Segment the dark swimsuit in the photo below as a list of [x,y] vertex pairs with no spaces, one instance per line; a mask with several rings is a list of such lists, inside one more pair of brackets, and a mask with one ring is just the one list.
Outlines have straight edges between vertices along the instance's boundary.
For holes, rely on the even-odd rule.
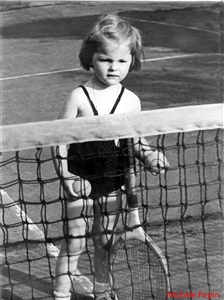
[[[108,141],[98,141],[70,144],[68,152],[68,169],[71,173],[79,176],[84,179],[88,180],[91,184],[92,190],[89,196],[94,199],[100,196],[106,196],[110,193],[120,188],[125,183],[124,170],[128,166],[126,150],[127,147],[126,140],[120,140],[120,147],[117,147],[114,140]],[[88,99],[93,111],[94,115],[98,116],[98,112],[89,96],[87,89],[83,86],[80,86],[83,90]],[[124,86],[122,89],[110,113],[110,115],[114,113],[120,101],[124,91]]]

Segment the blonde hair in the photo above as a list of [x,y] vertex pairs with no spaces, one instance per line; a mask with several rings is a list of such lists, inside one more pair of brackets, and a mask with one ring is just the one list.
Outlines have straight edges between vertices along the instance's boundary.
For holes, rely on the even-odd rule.
[[99,47],[107,40],[113,40],[120,44],[124,42],[128,42],[129,44],[132,57],[132,62],[129,71],[137,71],[141,69],[141,56],[143,55],[142,42],[142,38],[139,30],[132,26],[131,26],[129,22],[121,18],[115,14],[109,14],[101,17],[95,24],[90,32],[86,37],[83,42],[79,53],[79,57],[82,67],[87,70],[90,70],[92,63],[92,57],[94,53],[98,51]]

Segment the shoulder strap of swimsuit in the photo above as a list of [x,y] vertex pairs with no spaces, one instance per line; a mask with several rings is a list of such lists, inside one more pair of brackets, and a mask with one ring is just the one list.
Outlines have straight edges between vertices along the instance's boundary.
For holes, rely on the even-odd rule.
[[89,94],[86,88],[82,85],[79,86],[83,89],[83,90],[86,96],[87,96],[87,100],[88,99],[94,114],[94,115],[98,115],[98,112],[93,103],[91,99],[90,98]]
[[122,88],[120,94],[119,94],[117,99],[110,113],[111,114],[113,114],[115,111],[119,103],[124,92],[125,88],[122,86]]

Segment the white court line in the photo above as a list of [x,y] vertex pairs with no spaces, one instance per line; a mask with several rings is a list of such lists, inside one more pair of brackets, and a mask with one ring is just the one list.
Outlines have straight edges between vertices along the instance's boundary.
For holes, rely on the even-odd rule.
[[221,32],[213,31],[205,29],[189,26],[187,26],[176,24],[163,22],[153,21],[141,19],[138,19],[126,17],[124,18],[127,19],[143,22],[157,24],[169,26],[178,27],[194,30],[199,31],[210,33],[221,35]]
[[191,54],[179,55],[169,56],[157,58],[154,58],[142,60],[142,62],[157,61],[162,60],[175,59],[189,57],[205,56],[214,55],[219,55],[219,53],[205,53],[207,54],[201,53],[203,54]]
[[1,81],[16,79],[24,78],[28,77],[39,76],[55,74],[60,73],[68,72],[77,71],[81,70],[81,68],[73,68],[75,69],[71,69],[61,70],[53,71],[38,73],[22,75],[9,77],[4,78],[0,78],[0,82]]
[[[45,240],[45,238],[44,234],[39,228],[36,224],[33,223],[33,222],[25,213],[20,207],[20,206],[15,203],[5,191],[1,189],[0,192],[2,199],[3,204],[13,204],[10,207],[11,212],[13,213],[16,218],[23,222],[24,222],[24,227],[27,227],[27,231],[28,230],[32,231],[34,235],[37,239],[44,240]],[[47,249],[51,257],[57,257],[59,253],[59,249],[51,243],[48,243],[47,245]]]
[[[82,70],[82,68],[72,68],[74,69],[69,69],[53,71],[38,73],[22,75],[14,76],[10,77],[0,78],[0,81],[2,81],[18,79],[30,77],[39,76],[51,75],[52,74],[63,73],[77,71]],[[160,60],[164,60],[180,58],[191,57],[201,56],[210,55],[219,55],[219,53],[210,53],[206,54],[202,53],[203,54],[192,54],[180,55],[163,57],[157,58],[153,58],[142,60],[142,62],[156,61]]]
[[[33,222],[27,215],[20,207],[20,206],[16,204],[4,190],[0,189],[0,195],[2,199],[2,203],[5,204],[11,204],[10,208],[12,213],[16,218],[23,222],[27,229],[28,230],[32,231],[35,237],[43,241],[45,240],[45,236],[41,229],[35,224]],[[81,273],[77,268],[76,273],[75,277],[74,275],[74,280],[79,282],[79,283],[82,287],[87,293],[88,295],[93,297],[93,285],[89,278],[81,274]],[[59,254],[59,250],[56,246],[51,243],[47,243],[46,247],[49,255],[51,257],[57,258]],[[3,256],[0,252],[0,258],[4,257]],[[13,219],[13,215],[12,216]]]

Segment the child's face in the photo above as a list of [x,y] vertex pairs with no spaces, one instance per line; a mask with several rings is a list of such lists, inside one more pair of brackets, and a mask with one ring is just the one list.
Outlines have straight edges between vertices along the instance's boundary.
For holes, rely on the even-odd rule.
[[97,52],[93,54],[92,63],[93,67],[96,78],[106,85],[111,86],[116,84],[122,81],[127,75],[132,61],[132,57],[130,52],[130,48],[128,43],[119,44],[113,41],[107,41],[99,48]]

